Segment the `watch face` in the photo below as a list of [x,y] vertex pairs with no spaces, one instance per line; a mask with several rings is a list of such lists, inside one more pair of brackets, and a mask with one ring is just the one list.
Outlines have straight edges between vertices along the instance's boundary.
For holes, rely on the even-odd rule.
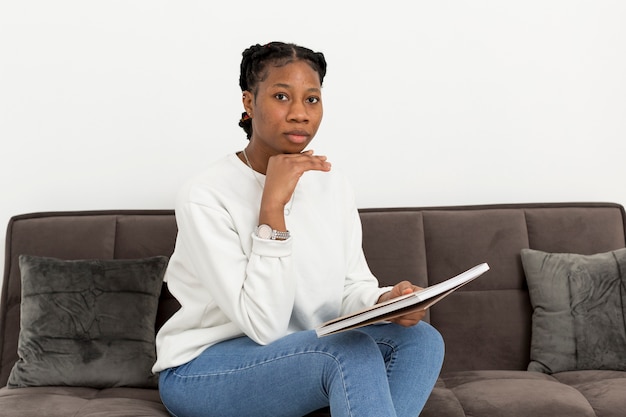
[[258,225],[257,231],[256,233],[259,238],[266,239],[271,239],[272,233],[272,229],[269,225],[263,224],[259,226]]

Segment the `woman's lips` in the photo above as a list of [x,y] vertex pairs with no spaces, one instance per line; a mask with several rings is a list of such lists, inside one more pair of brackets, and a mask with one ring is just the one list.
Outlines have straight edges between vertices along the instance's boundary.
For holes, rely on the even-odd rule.
[[290,141],[294,143],[303,143],[307,141],[309,139],[310,135],[308,132],[299,130],[294,130],[296,131],[290,131],[285,133],[285,134]]

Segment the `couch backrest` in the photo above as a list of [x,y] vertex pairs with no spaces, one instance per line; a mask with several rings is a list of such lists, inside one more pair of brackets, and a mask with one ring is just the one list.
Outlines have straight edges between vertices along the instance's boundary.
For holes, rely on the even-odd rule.
[[[447,350],[444,371],[483,369],[525,369],[529,359],[531,309],[519,254],[523,247],[554,252],[597,253],[626,246],[625,217],[623,206],[607,203],[577,204],[543,204],[429,208],[366,209],[361,211],[364,250],[371,268],[384,286],[407,278],[422,286],[431,285],[482,262],[489,262],[491,270],[432,308],[429,319],[444,335]],[[10,371],[17,358],[20,309],[20,276],[17,259],[20,254],[57,257],[63,259],[128,259],[171,254],[175,245],[176,227],[173,211],[121,211],[38,213],[12,217],[7,230],[5,270],[0,307],[0,386],[5,385]],[[156,325],[157,329],[179,306],[164,285]]]
[[622,248],[626,243],[624,208],[620,205],[599,203],[579,204],[529,204],[410,209],[365,210],[361,213],[364,237],[364,249],[372,270],[383,284],[390,284],[406,278],[422,285],[432,285],[482,262],[487,262],[492,268],[481,277],[460,289],[433,307],[430,312],[430,322],[443,334],[446,344],[446,355],[443,371],[490,369],[526,369],[529,361],[532,311],[520,256],[521,248],[529,248],[551,252],[564,252],[590,254]]

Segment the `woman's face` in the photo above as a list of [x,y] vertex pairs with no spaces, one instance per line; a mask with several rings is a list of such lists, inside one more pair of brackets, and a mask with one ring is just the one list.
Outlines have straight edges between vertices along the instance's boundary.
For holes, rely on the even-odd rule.
[[252,119],[253,134],[250,140],[252,145],[261,149],[268,155],[302,152],[314,137],[321,122],[323,111],[321,96],[321,84],[317,73],[306,61],[296,61],[279,67],[268,64],[266,79],[258,83],[256,95],[246,91],[243,100],[245,109]]

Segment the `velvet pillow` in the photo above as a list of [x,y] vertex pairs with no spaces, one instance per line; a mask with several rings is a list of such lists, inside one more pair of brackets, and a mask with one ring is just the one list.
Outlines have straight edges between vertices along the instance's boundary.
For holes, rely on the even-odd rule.
[[549,373],[576,370],[626,370],[626,248],[593,255],[583,255],[563,253],[549,253],[528,249],[522,250],[521,257],[529,289],[531,303],[533,308],[531,349],[528,370]]
[[143,387],[157,387],[157,377],[150,372],[155,359],[155,320],[163,277],[168,260],[165,256],[133,260],[80,260],[68,261],[50,258],[21,255],[19,259],[22,286],[21,303],[21,327],[18,344],[19,359],[13,367],[8,380],[8,387],[51,386],[75,386],[101,388],[124,386]]

